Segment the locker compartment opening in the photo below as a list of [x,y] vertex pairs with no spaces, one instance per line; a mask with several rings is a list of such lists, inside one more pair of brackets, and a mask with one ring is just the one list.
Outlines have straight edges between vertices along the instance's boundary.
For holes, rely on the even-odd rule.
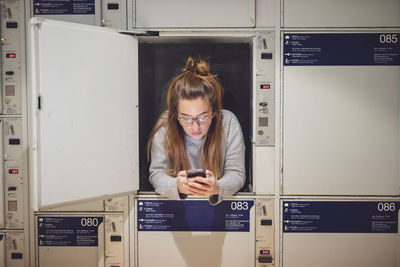
[[139,160],[140,172],[139,191],[155,191],[149,181],[149,164],[147,160],[146,145],[153,126],[159,116],[166,108],[166,97],[169,84],[173,77],[181,73],[188,57],[200,58],[208,62],[212,73],[216,74],[224,90],[223,101],[223,109],[229,110],[235,114],[241,124],[246,150],[245,156],[246,172],[246,182],[240,192],[251,192],[252,178],[252,144],[251,140],[252,132],[252,108],[253,68],[252,37],[184,37],[143,37],[139,38],[139,137]]

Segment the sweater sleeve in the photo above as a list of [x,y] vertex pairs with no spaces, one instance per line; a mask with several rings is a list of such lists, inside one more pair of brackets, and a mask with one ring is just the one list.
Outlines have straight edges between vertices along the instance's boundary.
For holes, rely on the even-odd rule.
[[223,114],[224,118],[224,122],[223,126],[225,131],[226,141],[224,160],[223,176],[218,181],[220,187],[220,191],[218,195],[210,196],[209,201],[212,205],[216,205],[225,198],[232,195],[242,188],[245,182],[245,148],[242,131],[239,122],[233,113],[226,111]]
[[165,150],[164,144],[165,128],[161,128],[155,135],[151,147],[151,162],[149,170],[150,175],[149,178],[150,182],[153,186],[156,192],[161,195],[169,198],[178,200],[181,199],[186,198],[186,195],[180,194],[178,193],[177,184],[177,179],[166,174],[169,164],[169,160]]

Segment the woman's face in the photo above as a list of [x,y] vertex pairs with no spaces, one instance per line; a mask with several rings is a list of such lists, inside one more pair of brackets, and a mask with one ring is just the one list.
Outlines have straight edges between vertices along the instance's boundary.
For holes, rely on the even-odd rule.
[[202,98],[197,98],[193,100],[180,99],[178,103],[178,118],[179,122],[184,130],[191,138],[195,140],[199,140],[203,138],[207,133],[211,123],[213,117],[212,110],[209,104]]

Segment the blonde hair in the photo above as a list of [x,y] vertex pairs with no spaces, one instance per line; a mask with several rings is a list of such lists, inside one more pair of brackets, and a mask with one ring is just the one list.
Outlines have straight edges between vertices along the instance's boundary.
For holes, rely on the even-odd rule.
[[182,73],[174,78],[169,85],[167,96],[167,109],[163,114],[160,119],[151,132],[147,145],[147,156],[149,161],[150,155],[151,143],[157,131],[166,125],[166,132],[164,141],[165,149],[167,152],[169,160],[169,167],[167,171],[168,175],[176,177],[180,171],[190,169],[190,164],[189,164],[185,148],[185,133],[178,121],[178,104],[180,99],[191,100],[201,98],[205,100],[210,106],[214,115],[204,141],[202,148],[202,164],[204,168],[212,171],[217,179],[222,175],[222,160],[223,140],[222,115],[221,111],[222,107],[222,99],[223,89],[216,76],[211,74],[209,64],[201,60],[197,61],[189,57],[184,68]]

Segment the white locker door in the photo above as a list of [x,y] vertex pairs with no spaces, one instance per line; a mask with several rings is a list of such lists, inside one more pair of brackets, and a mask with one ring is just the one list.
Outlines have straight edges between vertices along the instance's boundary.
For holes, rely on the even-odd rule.
[[138,116],[137,39],[132,36],[121,34],[114,30],[84,25],[33,18],[31,22],[31,44],[30,51],[32,59],[30,98],[29,139],[30,176],[32,180],[33,204],[36,209],[93,199],[106,198],[116,194],[130,193],[138,189]]
[[138,266],[143,267],[164,266],[185,267],[201,267],[208,266],[231,267],[254,266],[255,258],[255,204],[254,200],[236,198],[235,200],[227,200],[216,206],[209,205],[208,201],[203,199],[181,201],[154,199],[138,199],[136,203],[136,221],[137,225],[136,232],[138,248],[137,253]]
[[400,2],[397,0],[387,0],[383,1],[369,0],[348,0],[344,1],[330,0],[284,0],[283,5],[284,27],[372,27],[400,27]]
[[172,27],[176,28],[183,27],[255,27],[255,0],[218,0],[220,1],[208,0],[199,1],[193,0],[171,0],[167,1],[161,0],[136,0],[135,6],[136,10],[136,27],[155,27],[159,28]]
[[37,232],[36,243],[36,256],[39,267],[51,267],[55,266],[62,267],[76,266],[99,267],[105,267],[105,254],[107,250],[105,247],[104,233],[105,229],[104,215],[94,214],[87,215],[79,214],[72,215],[68,214],[47,215],[43,214],[35,217],[35,227]]
[[399,210],[400,204],[399,199],[357,200],[351,199],[333,199],[329,200],[301,199],[287,199],[283,201],[282,212],[282,255],[283,267],[308,267],[313,266],[336,267],[374,267],[378,266],[391,267],[400,267],[400,236],[398,228],[399,222]]
[[287,195],[379,195],[394,196],[400,194],[400,178],[399,174],[400,152],[399,148],[400,106],[400,52],[399,42],[394,42],[391,37],[397,40],[399,34],[363,33],[297,33],[284,35],[283,106],[283,193]]

